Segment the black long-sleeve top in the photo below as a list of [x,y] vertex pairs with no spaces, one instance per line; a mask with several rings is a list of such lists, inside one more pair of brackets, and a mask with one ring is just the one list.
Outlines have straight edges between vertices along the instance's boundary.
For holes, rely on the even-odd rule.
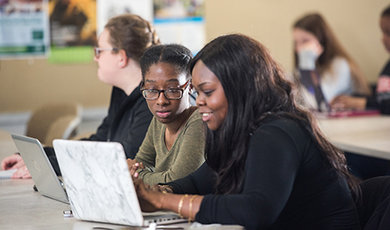
[[[96,133],[87,138],[81,140],[98,141],[107,141],[118,142],[123,145],[127,158],[133,159],[138,151],[139,146],[141,145],[144,138],[150,122],[153,116],[148,108],[147,104],[140,91],[140,87],[138,85],[128,97],[124,91],[116,87],[113,87],[107,116],[104,119],[102,123],[98,128]],[[53,147],[45,147],[45,151],[57,175],[61,175]]]
[[386,114],[390,114],[390,60],[389,60],[381,72],[381,73],[378,80],[377,87],[376,97],[381,113]]
[[294,121],[285,119],[278,119],[262,125],[254,132],[250,139],[245,166],[244,184],[240,194],[215,195],[216,174],[206,163],[192,174],[182,179],[169,183],[175,193],[187,193],[204,195],[200,208],[196,216],[195,220],[201,223],[239,224],[248,229],[359,229],[357,213],[351,193],[345,180],[341,177],[320,152],[309,133]]
[[[382,114],[390,114],[390,60],[389,60],[384,67],[381,72],[377,83],[373,93],[371,96],[366,96],[366,108],[369,109],[379,109]],[[378,91],[379,88],[379,93]]]

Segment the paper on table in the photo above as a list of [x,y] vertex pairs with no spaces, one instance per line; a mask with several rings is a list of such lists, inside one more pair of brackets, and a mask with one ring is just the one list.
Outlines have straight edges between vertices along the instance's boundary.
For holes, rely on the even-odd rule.
[[14,172],[16,172],[17,169],[9,169],[11,170],[6,170],[0,171],[0,179],[11,179],[12,176]]

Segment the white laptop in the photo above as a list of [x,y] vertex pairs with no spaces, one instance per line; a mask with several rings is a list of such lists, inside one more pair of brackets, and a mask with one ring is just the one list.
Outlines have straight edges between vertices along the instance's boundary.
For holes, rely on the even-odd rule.
[[31,175],[36,187],[41,194],[45,196],[65,203],[69,203],[62,183],[57,176],[48,159],[41,144],[37,139],[25,136],[20,135],[12,134],[12,138]]
[[124,151],[121,143],[109,142],[101,142],[62,140],[53,140],[53,144],[67,192],[74,217],[83,220],[135,226],[145,226],[151,223],[158,223],[163,224],[186,221],[175,214],[162,212],[145,214],[141,212],[136,193],[128,168]]

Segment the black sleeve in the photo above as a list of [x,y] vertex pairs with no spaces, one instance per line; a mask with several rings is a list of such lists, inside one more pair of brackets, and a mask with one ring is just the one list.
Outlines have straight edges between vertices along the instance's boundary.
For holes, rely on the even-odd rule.
[[285,206],[289,198],[300,163],[301,154],[298,150],[293,138],[294,134],[290,135],[280,128],[275,126],[265,125],[258,129],[251,138],[248,151],[245,168],[245,179],[242,192],[239,194],[215,195],[205,195],[195,219],[201,223],[239,224],[248,229],[265,229],[275,222]]
[[127,130],[128,134],[126,138],[126,140],[122,141],[121,142],[126,152],[126,156],[129,158],[134,159],[135,156],[144,139],[150,123],[153,117],[152,113],[149,110],[147,106],[147,102],[140,104],[136,107],[136,111],[130,128]]
[[390,99],[386,100],[382,100],[379,106],[380,110],[381,113],[384,114],[390,114]]
[[181,179],[176,180],[166,184],[172,187],[174,193],[181,194],[197,194],[201,195],[212,194],[215,192],[216,177],[216,173],[208,166],[205,161],[196,171]]
[[373,95],[369,97],[366,97],[367,102],[366,103],[366,109],[376,109],[378,108],[378,104],[376,98],[376,94]]
[[385,66],[382,71],[378,80],[377,89],[377,100],[379,105],[379,109],[382,114],[390,114],[390,60]]
[[83,138],[82,140],[98,141],[105,141],[107,140],[109,131],[112,126],[113,121],[120,107],[121,103],[125,100],[126,96],[123,91],[122,92],[119,88],[113,87],[111,95],[110,103],[107,116],[104,118],[102,123],[101,123],[97,129],[96,133],[87,138]]

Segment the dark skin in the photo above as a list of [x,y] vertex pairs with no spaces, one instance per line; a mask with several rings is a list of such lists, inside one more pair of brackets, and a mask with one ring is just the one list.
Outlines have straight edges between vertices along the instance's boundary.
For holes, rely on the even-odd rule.
[[[161,91],[157,99],[147,100],[149,109],[158,121],[164,124],[166,128],[164,137],[165,139],[165,144],[168,150],[171,149],[189,117],[193,113],[196,108],[190,106],[189,101],[187,97],[188,95],[187,91],[185,91],[182,99],[168,99]],[[176,68],[172,64],[161,62],[151,65],[149,69],[145,74],[145,89],[156,89],[163,90],[171,88],[177,88],[187,82],[186,74],[178,72]],[[142,162],[138,162],[134,159],[127,159],[127,163],[132,176],[137,178],[138,176],[137,170],[145,168]]]
[[[204,65],[202,61],[198,61],[195,65],[192,74],[192,83],[198,94],[196,101],[199,111],[210,111],[211,115],[207,113],[205,117],[211,117],[210,119],[206,119],[208,128],[214,130],[219,128],[225,118],[227,111],[227,100],[221,84],[215,75]],[[169,210],[177,213],[193,221],[199,209],[204,196],[194,195],[179,195],[164,191],[163,186],[147,186],[139,179],[135,179],[134,183],[137,194],[142,210],[146,211]]]
[[[203,196],[193,195],[180,195],[169,193],[160,192],[157,186],[153,186],[153,187],[145,185],[141,179],[135,179],[134,184],[142,211],[151,212],[161,210],[169,210],[177,213],[191,220],[194,220],[197,212],[199,211],[200,205],[203,199]],[[180,213],[178,212],[180,208]],[[180,207],[180,203],[182,204]]]

